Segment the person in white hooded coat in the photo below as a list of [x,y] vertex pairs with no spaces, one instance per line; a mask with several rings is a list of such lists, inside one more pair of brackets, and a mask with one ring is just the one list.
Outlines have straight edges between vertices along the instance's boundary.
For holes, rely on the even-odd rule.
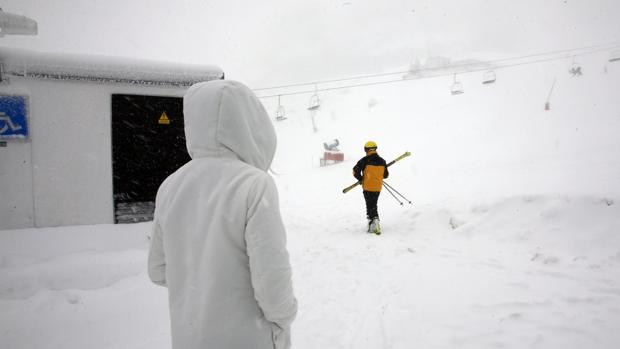
[[286,247],[286,236],[279,210],[278,194],[274,181],[267,172],[275,153],[276,135],[272,124],[263,106],[251,90],[239,82],[219,80],[195,84],[184,95],[184,123],[187,148],[192,160],[168,177],[161,185],[157,193],[152,238],[148,261],[149,277],[154,283],[168,287],[171,323],[172,345],[174,349],[214,348],[219,349],[290,348],[290,326],[297,313],[297,301],[293,293],[289,257]]

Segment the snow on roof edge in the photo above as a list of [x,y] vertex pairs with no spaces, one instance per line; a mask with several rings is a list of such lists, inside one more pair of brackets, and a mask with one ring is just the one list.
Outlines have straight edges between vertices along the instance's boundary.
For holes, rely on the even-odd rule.
[[221,68],[213,65],[207,65],[187,64],[119,57],[52,53],[0,47],[0,62],[2,66],[2,74],[31,78],[63,80],[75,80],[137,84],[158,85],[189,86],[198,82],[219,79],[223,79],[224,73]]

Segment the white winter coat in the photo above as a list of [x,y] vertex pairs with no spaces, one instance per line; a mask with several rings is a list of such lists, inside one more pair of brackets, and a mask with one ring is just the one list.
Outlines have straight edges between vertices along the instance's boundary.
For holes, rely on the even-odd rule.
[[196,84],[189,89],[184,98],[184,118],[187,147],[192,160],[166,179],[158,189],[148,265],[149,275],[153,282],[168,287],[173,349],[213,348],[217,349],[290,348],[290,326],[297,313],[297,303],[292,290],[291,271],[284,227],[280,216],[277,190],[273,180],[267,172],[275,153],[276,135],[270,120],[262,105],[251,90],[238,82],[220,80]]

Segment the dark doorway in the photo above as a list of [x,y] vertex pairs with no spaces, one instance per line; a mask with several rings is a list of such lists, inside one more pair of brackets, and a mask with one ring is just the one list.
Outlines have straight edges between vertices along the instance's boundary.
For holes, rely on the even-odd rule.
[[112,94],[112,141],[114,206],[116,223],[127,223],[151,220],[153,216],[155,196],[160,185],[164,179],[190,160],[185,143],[183,121],[183,100],[179,97],[146,96],[141,95]]

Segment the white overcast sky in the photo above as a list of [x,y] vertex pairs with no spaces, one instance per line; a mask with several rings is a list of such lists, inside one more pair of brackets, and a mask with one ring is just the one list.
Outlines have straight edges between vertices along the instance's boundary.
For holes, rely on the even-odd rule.
[[0,38],[0,46],[25,48],[41,51],[121,56],[181,62],[214,64],[223,68],[228,77],[245,82],[254,88],[283,83],[307,81],[403,69],[417,56],[440,55],[464,58],[481,54],[493,54],[500,57],[565,49],[620,41],[620,0],[315,0],[311,1],[289,0],[0,0],[0,5],[5,11],[28,16],[38,21],[39,35],[33,37],[17,36]]

